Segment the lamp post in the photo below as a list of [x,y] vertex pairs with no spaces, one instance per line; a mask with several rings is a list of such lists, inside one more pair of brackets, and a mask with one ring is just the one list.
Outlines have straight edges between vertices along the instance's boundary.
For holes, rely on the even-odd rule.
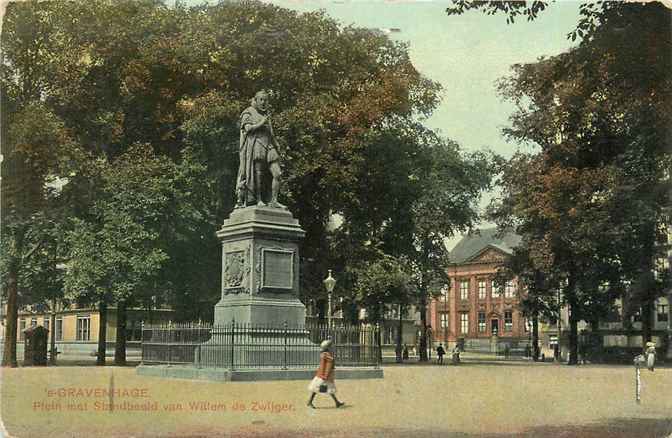
[[332,326],[332,293],[334,289],[337,280],[332,277],[332,270],[328,270],[328,276],[323,282],[328,293],[328,327],[331,328]]

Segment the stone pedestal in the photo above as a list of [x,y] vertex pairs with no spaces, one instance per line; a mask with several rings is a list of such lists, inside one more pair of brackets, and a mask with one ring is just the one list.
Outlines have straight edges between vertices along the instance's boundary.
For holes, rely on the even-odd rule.
[[[229,368],[287,367],[292,362],[304,364],[318,364],[320,348],[308,339],[308,334],[293,329],[305,326],[306,309],[299,299],[299,244],[305,235],[298,222],[287,209],[252,206],[234,210],[217,234],[222,242],[222,282],[221,299],[215,306],[212,338],[197,349],[194,363],[208,367]],[[283,328],[290,328],[289,332],[284,332]]]
[[291,327],[303,326],[305,322],[306,307],[299,301],[299,244],[305,235],[298,222],[288,210],[254,206],[235,210],[216,234],[222,242],[222,289],[221,299],[215,307],[214,321],[215,325],[226,325],[234,321],[238,324],[261,324],[281,327],[285,322]]

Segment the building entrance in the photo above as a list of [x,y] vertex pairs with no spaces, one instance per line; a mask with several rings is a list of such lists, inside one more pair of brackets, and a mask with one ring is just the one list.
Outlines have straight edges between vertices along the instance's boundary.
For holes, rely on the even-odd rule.
[[498,319],[492,319],[491,322],[491,334],[496,335],[494,334],[498,334],[499,330],[499,323]]

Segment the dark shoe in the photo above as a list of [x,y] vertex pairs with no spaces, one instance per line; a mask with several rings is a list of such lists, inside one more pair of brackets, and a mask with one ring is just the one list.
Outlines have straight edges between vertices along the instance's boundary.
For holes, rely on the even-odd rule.
[[343,402],[337,401],[336,404],[336,408],[339,408],[343,406],[344,405],[346,404]]

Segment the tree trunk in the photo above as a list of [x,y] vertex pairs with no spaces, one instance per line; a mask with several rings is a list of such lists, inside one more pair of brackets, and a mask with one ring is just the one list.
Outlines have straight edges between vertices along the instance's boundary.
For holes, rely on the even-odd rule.
[[106,361],[106,338],[107,316],[107,304],[105,300],[102,300],[99,304],[99,316],[100,314],[99,322],[98,345],[97,358],[96,365],[100,366],[104,366]]
[[117,308],[117,322],[116,331],[115,354],[114,364],[118,366],[126,366],[126,326],[127,322],[126,301],[119,301]]
[[7,309],[5,333],[4,348],[2,363],[2,367],[18,367],[16,350],[17,344],[18,305],[18,264],[15,262],[9,264],[9,269],[7,275]]
[[403,328],[402,311],[402,307],[403,306],[399,305],[399,311],[398,328],[396,340],[396,362],[399,363],[403,362],[402,353],[402,338]]
[[532,355],[533,361],[538,361],[540,356],[539,337],[539,327],[538,316],[539,315],[535,314],[532,320],[533,324],[532,325]]
[[647,297],[643,303],[641,307],[642,340],[643,344],[642,347],[645,347],[646,343],[651,341],[652,334],[652,330],[653,304],[652,300]]
[[56,323],[56,300],[52,300],[52,306],[50,318],[50,348],[49,365],[55,365],[57,360],[57,354],[55,341]]
[[569,340],[569,358],[568,365],[578,365],[578,320],[577,315],[578,315],[576,303],[573,300],[569,302],[569,323],[570,327]]
[[421,297],[420,304],[421,328],[421,333],[419,349],[419,362],[428,362],[427,347],[428,349],[427,341],[427,329],[426,300],[426,296],[423,290]]

